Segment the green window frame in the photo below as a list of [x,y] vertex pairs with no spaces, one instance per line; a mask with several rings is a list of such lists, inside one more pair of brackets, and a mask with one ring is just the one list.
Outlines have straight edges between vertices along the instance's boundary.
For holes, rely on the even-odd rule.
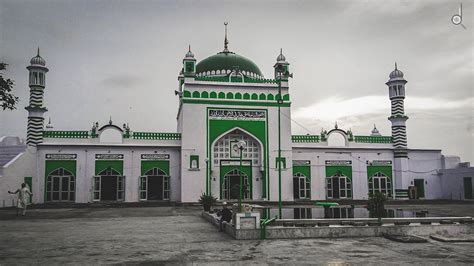
[[192,169],[199,169],[199,155],[191,155],[190,158],[190,163],[189,168]]

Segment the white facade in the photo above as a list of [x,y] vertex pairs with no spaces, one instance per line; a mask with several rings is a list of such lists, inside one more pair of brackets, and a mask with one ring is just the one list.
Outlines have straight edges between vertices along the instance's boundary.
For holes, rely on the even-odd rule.
[[[258,67],[250,60],[229,51],[226,43],[224,51],[197,63],[190,50],[183,60],[183,69],[178,78],[179,107],[177,113],[177,133],[165,133],[132,131],[125,123],[121,128],[111,121],[105,125],[93,124],[92,130],[72,131],[56,131],[46,128],[38,140],[38,133],[32,130],[27,152],[20,154],[2,168],[3,174],[0,178],[2,188],[19,186],[25,177],[32,177],[32,187],[35,203],[63,201],[68,202],[87,203],[99,201],[123,201],[127,202],[150,201],[196,202],[202,194],[211,194],[222,200],[235,200],[239,197],[240,177],[244,185],[242,196],[248,201],[265,200],[275,202],[280,200],[279,172],[281,172],[281,201],[308,200],[367,199],[370,193],[381,192],[392,198],[407,199],[410,188],[415,187],[419,198],[432,199],[472,199],[473,167],[462,167],[459,160],[444,157],[440,150],[416,150],[407,148],[403,102],[406,82],[401,71],[395,68],[387,83],[392,104],[392,130],[396,137],[381,136],[375,127],[370,135],[363,136],[335,127],[318,135],[291,135],[291,106],[289,81],[289,65],[282,53],[277,57],[274,79],[264,79]],[[41,63],[45,69],[45,62],[38,54],[31,64]],[[43,103],[42,94],[34,96],[39,103]],[[0,200],[10,199],[0,191]],[[30,114],[40,107],[29,106]],[[44,79],[41,88],[46,88]]]

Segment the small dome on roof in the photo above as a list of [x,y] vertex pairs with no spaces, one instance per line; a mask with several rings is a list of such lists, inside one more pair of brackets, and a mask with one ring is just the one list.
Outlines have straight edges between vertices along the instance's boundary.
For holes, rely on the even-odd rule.
[[40,56],[39,52],[39,48],[38,47],[37,55],[30,60],[30,64],[33,65],[38,65],[45,66],[46,63],[44,59]]
[[397,65],[397,63],[395,63],[395,69],[389,74],[389,78],[391,79],[398,78],[403,78],[404,75],[402,71],[398,70]]
[[371,136],[381,136],[381,135],[377,128],[376,129],[376,125],[374,123],[374,127],[372,131],[371,132]]
[[276,58],[277,62],[285,62],[286,60],[285,56],[282,54],[282,48],[280,52],[280,53],[277,58],[277,60]]

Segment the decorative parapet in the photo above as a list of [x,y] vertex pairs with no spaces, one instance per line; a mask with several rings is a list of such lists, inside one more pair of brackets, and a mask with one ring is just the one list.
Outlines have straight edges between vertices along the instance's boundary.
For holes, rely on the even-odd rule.
[[133,132],[132,134],[132,138],[134,139],[153,140],[181,140],[181,133],[165,133],[147,132]]
[[292,135],[292,142],[295,143],[316,143],[320,142],[320,136],[318,135]]
[[391,136],[354,136],[354,141],[357,143],[381,143],[388,144],[393,143],[393,140]]
[[226,82],[243,83],[241,82],[248,83],[270,83],[277,84],[277,81],[273,79],[261,79],[244,76],[242,81],[242,77],[238,76],[232,76],[229,80],[229,76],[215,76],[213,77],[195,77],[195,80],[200,81],[222,82]]
[[43,131],[43,137],[46,138],[87,138],[91,135],[89,135],[89,131]]

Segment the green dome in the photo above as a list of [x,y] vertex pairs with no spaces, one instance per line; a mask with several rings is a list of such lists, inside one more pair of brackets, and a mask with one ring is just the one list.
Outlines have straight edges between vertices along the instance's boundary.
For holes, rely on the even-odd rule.
[[[204,76],[213,75],[220,75],[229,73],[237,67],[242,72],[249,72],[257,75],[263,78],[263,76],[260,70],[256,64],[250,60],[242,56],[236,54],[232,52],[220,52],[201,61],[196,65],[196,74]],[[206,74],[209,70],[210,74]],[[223,69],[226,72],[222,73]],[[211,72],[214,71],[214,73]]]

